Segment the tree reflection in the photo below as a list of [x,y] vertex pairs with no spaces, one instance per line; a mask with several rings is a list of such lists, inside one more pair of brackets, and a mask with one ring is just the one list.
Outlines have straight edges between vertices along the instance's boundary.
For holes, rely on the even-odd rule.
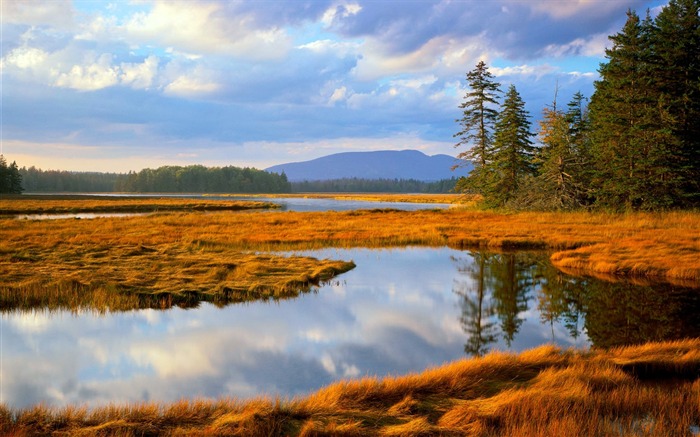
[[464,347],[465,353],[479,357],[489,351],[489,344],[496,342],[495,323],[491,320],[496,311],[491,296],[487,296],[487,292],[492,289],[491,280],[491,274],[487,273],[491,259],[491,255],[480,253],[472,254],[473,260],[452,258],[457,264],[460,274],[466,276],[468,280],[455,280],[453,291],[461,298],[461,313],[460,322],[463,330],[468,336],[468,340]]
[[531,256],[524,254],[499,254],[494,256],[491,268],[494,284],[493,295],[502,333],[508,347],[510,348],[513,340],[524,320],[520,315],[528,309],[529,294],[534,283],[532,269],[535,264]]
[[508,253],[471,253],[469,257],[451,259],[456,263],[459,276],[454,282],[453,290],[458,296],[461,309],[460,322],[467,339],[464,349],[467,354],[477,356],[483,355],[502,337],[509,349],[517,336],[529,307],[529,301],[534,299],[541,323],[549,326],[552,341],[557,340],[556,325],[563,325],[573,342],[578,344],[580,338],[587,336],[594,346],[607,347],[627,345],[655,341],[700,337],[700,289],[660,284],[642,286],[624,282],[609,282],[593,278],[568,276],[549,264],[548,254]]

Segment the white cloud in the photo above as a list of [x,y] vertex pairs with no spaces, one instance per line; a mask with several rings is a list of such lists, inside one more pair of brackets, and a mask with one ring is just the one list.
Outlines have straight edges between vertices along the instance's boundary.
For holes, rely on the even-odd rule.
[[12,66],[21,69],[32,69],[44,63],[48,55],[45,51],[31,47],[22,46],[12,50],[2,61],[3,71],[6,66]]
[[120,29],[130,42],[138,44],[154,44],[171,47],[176,50],[194,54],[230,54],[258,60],[277,59],[286,54],[291,47],[291,42],[284,30],[274,27],[259,29],[253,27],[251,18],[243,14],[231,13],[225,9],[225,3],[217,2],[182,2],[156,1],[148,13],[140,12],[132,15]]
[[112,55],[108,54],[102,54],[91,62],[89,61],[84,65],[74,65],[68,72],[60,73],[53,84],[59,87],[70,88],[82,91],[93,91],[115,85],[119,83],[119,72],[118,68],[112,65]]
[[143,63],[138,64],[130,63],[122,63],[120,79],[122,84],[131,86],[132,88],[139,89],[147,89],[151,87],[158,70],[159,58],[152,55],[145,59]]
[[575,56],[577,55],[602,57],[605,53],[605,49],[610,46],[610,41],[607,33],[601,33],[582,38],[578,38],[566,44],[559,44],[561,45],[551,44],[544,48],[543,53],[548,56],[558,57]]
[[540,65],[531,65],[523,64],[525,65],[511,66],[501,68],[497,67],[491,67],[490,70],[496,77],[509,76],[533,76],[538,78],[552,73],[558,71],[557,68],[546,64]]
[[220,85],[214,82],[190,76],[183,75],[178,77],[170,83],[164,88],[164,92],[171,95],[183,97],[189,97],[202,94],[212,93],[220,89]]
[[339,57],[347,56],[349,54],[358,52],[361,48],[361,43],[353,41],[338,41],[327,39],[320,40],[316,40],[296,47],[296,48],[308,50],[317,53],[332,53]]
[[362,56],[353,72],[359,80],[369,81],[398,74],[430,72],[442,76],[465,72],[465,66],[475,65],[480,60],[487,60],[498,53],[487,51],[487,45],[482,41],[481,36],[460,38],[453,38],[446,35],[433,38],[417,49],[406,53],[395,54],[388,50],[383,43],[370,38],[364,45]]

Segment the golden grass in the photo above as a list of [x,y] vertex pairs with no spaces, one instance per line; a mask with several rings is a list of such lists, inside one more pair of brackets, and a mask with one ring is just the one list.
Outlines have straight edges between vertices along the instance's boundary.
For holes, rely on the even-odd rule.
[[415,203],[424,203],[451,204],[463,206],[475,206],[481,198],[481,196],[457,194],[401,193],[287,193],[285,194],[266,194],[262,195],[252,194],[226,194],[221,196],[258,198],[259,197],[272,198],[294,198],[317,199],[327,199],[351,201],[384,202]]
[[279,208],[275,204],[267,202],[218,200],[186,198],[162,197],[122,197],[71,195],[27,195],[15,196],[1,195],[0,200],[0,216],[7,215],[32,214],[55,214],[96,212],[117,213],[140,212],[189,211],[235,211],[251,209],[270,209]]
[[[295,212],[252,213],[248,212],[173,213],[134,217],[52,221],[0,220],[0,296],[27,296],[24,300],[41,299],[41,294],[51,288],[79,294],[86,288],[106,297],[110,290],[156,296],[157,305],[162,305],[160,293],[166,292],[190,297],[210,293],[214,302],[221,298],[237,301],[253,298],[257,290],[264,290],[260,297],[285,294],[299,285],[324,279],[351,268],[350,264],[266,255],[262,252],[330,247],[397,247],[410,245],[449,246],[457,248],[522,249],[548,249],[554,251],[551,258],[554,265],[564,270],[617,278],[643,278],[696,286],[700,283],[700,214],[692,212],[615,214],[571,213],[524,213],[510,214],[453,208],[448,210],[402,211],[380,209],[363,211],[301,213]],[[124,302],[111,304],[124,309]],[[225,295],[235,290],[235,297]],[[24,304],[8,308],[25,308]]]
[[[519,354],[493,353],[481,358],[461,360],[417,374],[382,378],[366,378],[335,383],[307,396],[285,400],[261,398],[244,401],[227,399],[182,401],[171,404],[112,405],[93,409],[74,407],[55,409],[39,406],[16,411],[0,406],[0,431],[5,435],[246,435],[357,436],[361,435],[408,436],[452,435],[497,436],[596,436],[619,435],[650,436],[691,436],[700,422],[700,343],[699,339],[585,352],[563,351],[551,346],[544,346]],[[643,379],[635,371],[635,366],[647,369]]]

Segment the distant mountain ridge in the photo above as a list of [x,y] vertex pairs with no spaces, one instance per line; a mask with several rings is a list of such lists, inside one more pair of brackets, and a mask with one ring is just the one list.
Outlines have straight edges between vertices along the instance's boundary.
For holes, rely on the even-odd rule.
[[282,164],[264,169],[269,172],[280,173],[284,172],[290,182],[327,180],[347,178],[374,179],[413,179],[421,181],[434,181],[467,175],[471,169],[471,165],[460,167],[452,171],[451,167],[461,162],[450,155],[441,154],[430,156],[416,150],[395,151],[345,152],[330,155],[307,161]]

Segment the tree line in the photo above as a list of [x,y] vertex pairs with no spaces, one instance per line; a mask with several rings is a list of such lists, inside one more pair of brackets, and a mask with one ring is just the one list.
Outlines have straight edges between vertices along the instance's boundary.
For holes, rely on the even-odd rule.
[[232,166],[220,167],[207,167],[200,165],[193,165],[185,167],[171,166],[164,166],[157,169],[144,169],[138,172],[131,172],[118,178],[115,187],[115,191],[132,192],[181,192],[214,193],[220,192],[233,193],[287,193],[291,191],[291,186],[285,174],[270,173],[252,168],[241,168]]
[[353,192],[376,193],[448,193],[453,192],[458,178],[453,178],[430,182],[411,179],[376,179],[354,178],[343,178],[341,179],[310,181],[300,181],[291,183],[292,192]]
[[632,10],[628,11],[626,23],[620,32],[610,37],[612,48],[606,50],[606,63],[601,65],[589,105],[581,93],[574,94],[564,109],[558,104],[556,91],[552,104],[545,108],[537,132],[532,131],[529,114],[514,84],[510,85],[504,95],[485,63],[480,61],[467,75],[468,90],[463,102],[456,147],[469,146],[457,157],[474,163],[474,170],[456,185],[461,192],[482,194],[486,207],[558,210],[586,208],[650,210],[673,208],[691,208],[700,205],[700,12],[700,0],[672,0],[653,20],[648,13],[643,20]]
[[116,173],[84,172],[74,172],[55,170],[41,170],[33,166],[28,168],[24,167],[19,170],[22,177],[24,190],[28,192],[114,192],[116,182],[120,175]]
[[23,190],[22,176],[15,161],[8,165],[4,156],[0,154],[0,194],[21,194]]
[[155,169],[144,169],[138,172],[121,173],[77,172],[50,170],[42,170],[35,167],[17,169],[22,190],[30,192],[158,192],[166,193],[189,192],[212,193],[222,192],[231,193],[281,193],[290,192],[291,187],[285,175],[274,174],[251,168],[225,167],[216,167],[208,168],[200,165],[184,166],[165,166]]
[[26,192],[154,192],[171,193],[175,192],[208,193],[224,192],[231,193],[347,192],[433,193],[446,193],[453,192],[457,182],[456,178],[429,182],[410,179],[378,179],[348,178],[332,180],[289,182],[284,174],[280,175],[250,168],[222,167],[209,168],[199,165],[183,167],[169,166],[126,173],[76,172],[53,170],[42,170],[33,166],[18,168],[15,163],[8,167],[2,157],[0,168],[0,174],[5,174],[6,169],[14,168],[15,193]]

